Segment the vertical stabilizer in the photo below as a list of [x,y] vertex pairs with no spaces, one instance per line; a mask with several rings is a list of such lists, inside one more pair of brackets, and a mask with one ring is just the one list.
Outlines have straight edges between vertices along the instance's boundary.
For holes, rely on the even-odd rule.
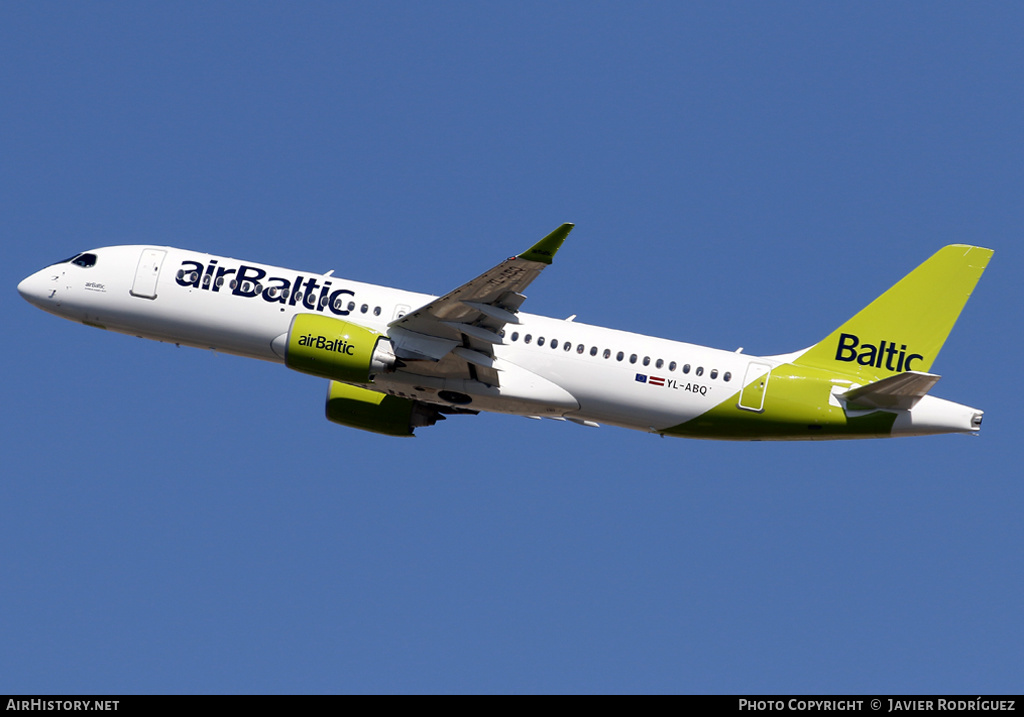
[[792,362],[796,365],[813,366],[857,376],[864,383],[907,371],[928,372],[993,254],[990,249],[965,245],[950,245],[941,249],[887,291],[824,339]]

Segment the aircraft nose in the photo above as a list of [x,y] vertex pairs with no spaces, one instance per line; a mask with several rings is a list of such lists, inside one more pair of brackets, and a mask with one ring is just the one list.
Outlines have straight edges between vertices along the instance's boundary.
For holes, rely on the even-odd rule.
[[49,294],[48,285],[44,272],[40,271],[28,276],[19,283],[17,288],[19,293],[25,300],[34,305],[41,306]]

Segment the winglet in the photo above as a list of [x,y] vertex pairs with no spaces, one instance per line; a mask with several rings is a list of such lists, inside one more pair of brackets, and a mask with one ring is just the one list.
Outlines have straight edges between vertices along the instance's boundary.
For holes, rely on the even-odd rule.
[[517,258],[547,264],[551,264],[554,256],[568,235],[575,226],[571,223],[565,223],[535,244],[525,252],[517,256]]

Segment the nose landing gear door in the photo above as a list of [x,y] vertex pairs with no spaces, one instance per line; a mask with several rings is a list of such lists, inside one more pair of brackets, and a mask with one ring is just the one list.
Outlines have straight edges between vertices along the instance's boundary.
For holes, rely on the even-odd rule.
[[156,299],[157,282],[162,264],[166,254],[165,250],[151,249],[144,249],[141,255],[132,288],[130,292],[132,296],[151,299]]

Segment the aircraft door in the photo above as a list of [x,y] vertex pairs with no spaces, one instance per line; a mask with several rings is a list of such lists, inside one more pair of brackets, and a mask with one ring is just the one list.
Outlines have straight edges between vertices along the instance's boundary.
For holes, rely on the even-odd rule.
[[130,294],[141,298],[156,299],[157,282],[162,264],[166,254],[163,249],[143,249],[138,265],[133,285]]
[[764,403],[767,385],[770,377],[771,365],[757,362],[752,362],[748,364],[744,380],[744,387],[741,392],[738,404],[739,408],[761,413],[764,409]]

